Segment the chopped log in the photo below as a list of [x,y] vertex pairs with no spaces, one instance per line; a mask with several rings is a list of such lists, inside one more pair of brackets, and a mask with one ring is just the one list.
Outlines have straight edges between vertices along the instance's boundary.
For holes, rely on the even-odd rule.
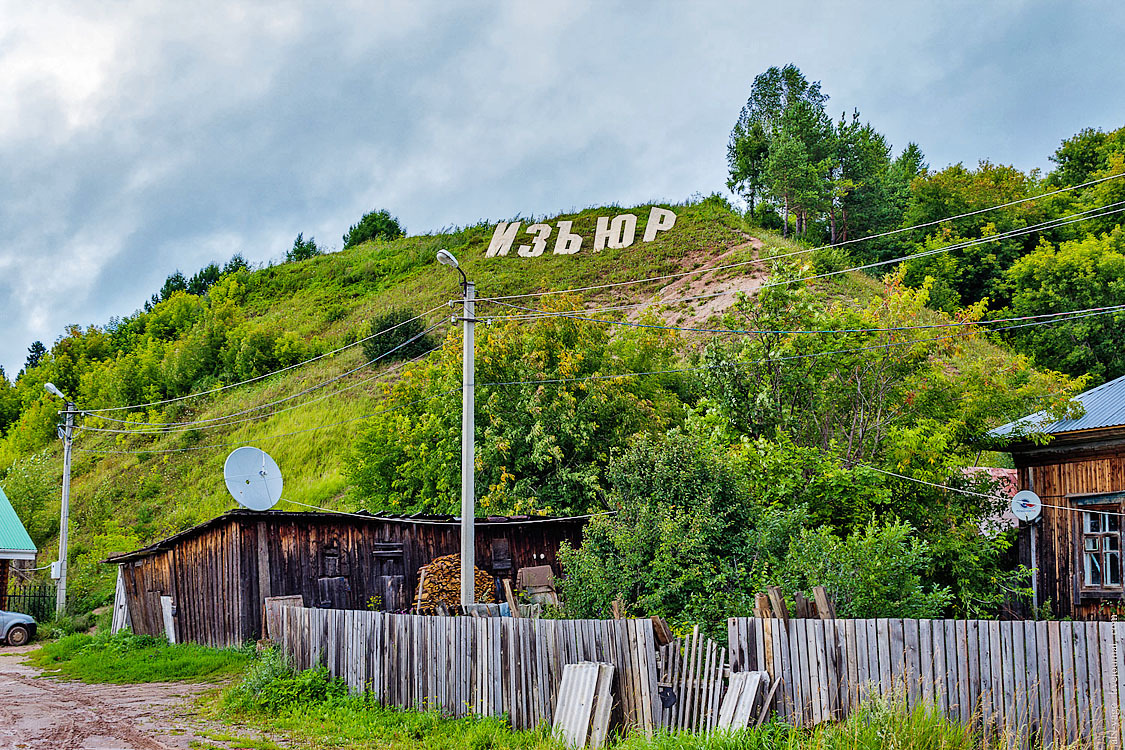
[[[419,612],[434,613],[437,603],[443,603],[449,607],[460,606],[460,555],[456,553],[437,558],[421,570],[420,575],[417,605]],[[475,572],[475,600],[479,603],[496,603],[494,581],[487,572],[477,568]]]

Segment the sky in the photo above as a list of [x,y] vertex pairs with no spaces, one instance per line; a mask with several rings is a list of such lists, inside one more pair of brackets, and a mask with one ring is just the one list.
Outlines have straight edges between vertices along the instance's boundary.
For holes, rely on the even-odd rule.
[[899,150],[912,140],[920,145],[931,168],[986,159],[1024,169],[1050,169],[1049,156],[1063,139],[1087,127],[1114,129],[1125,125],[1125,45],[1119,44],[1125,9],[1117,0],[817,3],[659,2],[333,2],[35,2],[0,0],[0,365],[14,378],[33,340],[53,343],[69,324],[99,324],[134,312],[177,268],[187,274],[240,252],[253,263],[281,259],[299,231],[328,250],[341,248],[341,235],[367,211],[386,207],[412,234],[513,216],[546,215],[594,205],[670,201],[725,190],[727,138],[755,75],[774,65],[796,64],[809,79],[821,81],[833,115],[856,109]]

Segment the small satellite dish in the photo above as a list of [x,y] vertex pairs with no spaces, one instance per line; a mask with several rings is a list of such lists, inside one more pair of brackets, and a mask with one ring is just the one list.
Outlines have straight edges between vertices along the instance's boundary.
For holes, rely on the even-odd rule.
[[265,451],[252,447],[239,447],[229,454],[224,465],[224,478],[229,492],[240,505],[251,510],[263,511],[271,508],[281,499],[283,484],[281,472],[275,461]]
[[1030,490],[1023,490],[1014,495],[1011,502],[1011,509],[1013,514],[1021,521],[1030,522],[1038,519],[1042,511],[1042,502],[1039,496],[1034,492]]

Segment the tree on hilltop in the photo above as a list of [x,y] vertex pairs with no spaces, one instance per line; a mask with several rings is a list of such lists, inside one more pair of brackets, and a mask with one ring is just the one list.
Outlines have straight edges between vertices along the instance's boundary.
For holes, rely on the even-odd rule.
[[377,239],[381,239],[389,241],[405,236],[405,229],[401,225],[396,217],[392,216],[385,208],[366,213],[357,224],[351,226],[347,233],[343,235],[344,250],[365,242]]

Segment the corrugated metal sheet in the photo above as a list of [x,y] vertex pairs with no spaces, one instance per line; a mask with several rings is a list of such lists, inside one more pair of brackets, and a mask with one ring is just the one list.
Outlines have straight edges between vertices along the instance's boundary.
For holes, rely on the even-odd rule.
[[33,559],[37,549],[4,492],[0,488],[0,558],[17,559]]
[[1056,421],[1051,419],[1046,412],[1040,412],[994,429],[987,434],[992,437],[1017,437],[1031,433],[1057,434],[1085,430],[1125,425],[1125,375],[1083,393],[1075,398],[1085,409],[1081,417]]
[[608,711],[612,701],[609,690],[614,668],[612,664],[596,662],[581,662],[565,665],[556,703],[552,729],[569,748],[601,747],[605,740],[605,733],[608,723]]

